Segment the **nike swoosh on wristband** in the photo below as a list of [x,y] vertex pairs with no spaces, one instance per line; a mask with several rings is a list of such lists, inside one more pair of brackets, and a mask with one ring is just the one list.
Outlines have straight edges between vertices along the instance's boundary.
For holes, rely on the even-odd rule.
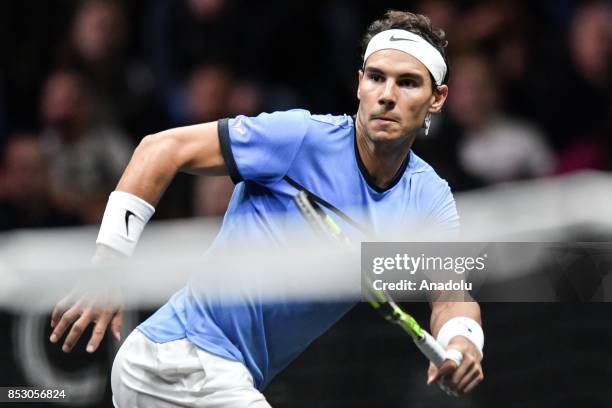
[[129,218],[130,216],[134,216],[136,215],[129,210],[127,210],[125,214],[126,236],[127,235],[129,238]]
[[410,41],[415,42],[417,41],[407,38],[395,37],[393,34],[389,39],[389,41]]
[[471,333],[473,332],[471,328],[467,325],[462,323],[461,324],[467,331]]

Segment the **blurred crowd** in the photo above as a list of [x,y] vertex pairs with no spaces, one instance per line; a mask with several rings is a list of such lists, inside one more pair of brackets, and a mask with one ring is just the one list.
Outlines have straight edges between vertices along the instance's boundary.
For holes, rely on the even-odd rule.
[[[359,41],[368,24],[390,8],[422,12],[447,33],[450,70],[449,98],[442,114],[435,117],[430,135],[417,141],[413,149],[448,180],[455,192],[502,182],[547,177],[583,169],[612,170],[612,102],[610,88],[612,76],[612,4],[608,1],[539,0],[471,0],[371,1],[360,3],[344,0],[317,1],[175,0],[6,0],[0,3],[0,230],[28,227],[55,227],[99,222],[108,196],[116,184],[134,148],[144,136],[171,127],[204,122],[232,116],[301,107],[316,113],[355,114],[357,107],[356,90],[361,51]],[[156,218],[223,215],[233,186],[227,177],[198,178],[178,175],[159,205]]]

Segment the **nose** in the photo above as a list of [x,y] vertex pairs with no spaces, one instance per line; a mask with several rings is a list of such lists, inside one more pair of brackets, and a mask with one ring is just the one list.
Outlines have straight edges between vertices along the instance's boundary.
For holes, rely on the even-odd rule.
[[391,110],[395,106],[397,97],[396,92],[396,86],[394,80],[388,79],[385,83],[384,88],[383,88],[378,100],[379,105],[384,106],[387,110]]

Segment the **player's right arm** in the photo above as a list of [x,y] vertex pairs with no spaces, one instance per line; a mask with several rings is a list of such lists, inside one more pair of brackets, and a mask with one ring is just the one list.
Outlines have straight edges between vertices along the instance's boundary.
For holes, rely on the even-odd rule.
[[[144,138],[135,151],[116,189],[109,198],[98,237],[98,249],[95,258],[106,258],[115,254],[131,255],[141,232],[152,214],[160,198],[177,171],[206,175],[230,175],[235,183],[248,180],[264,184],[280,180],[287,173],[297,154],[308,131],[310,113],[303,110],[292,110],[287,112],[264,113],[252,118],[241,116],[233,122],[227,120],[171,129]],[[88,344],[88,352],[97,349],[109,324],[117,340],[121,321],[121,307],[113,300],[117,297],[109,289],[98,302],[98,289],[93,301],[91,294],[76,292],[59,302],[53,313],[51,324],[54,328],[51,342],[57,342],[69,327],[71,328],[64,342],[63,351],[70,351],[89,323],[96,322],[93,334]]]
[[[195,174],[214,175],[222,175],[228,173],[221,150],[217,122],[202,124],[171,129],[145,137],[135,150],[117,186],[116,191],[127,193],[127,197],[133,200],[143,200],[142,204],[151,208],[151,214],[165,190],[177,172],[182,171]],[[122,312],[120,297],[112,288],[102,290],[98,288],[95,293],[76,290],[58,302],[52,314],[51,323],[53,330],[50,341],[56,344],[70,327],[62,348],[63,352],[70,352],[84,331],[92,321],[96,324],[86,349],[90,353],[97,349],[109,326],[115,338],[120,341],[119,334],[122,322]],[[106,259],[122,255],[122,252],[106,245],[98,244],[94,259]],[[102,227],[104,228],[111,200],[109,200]]]

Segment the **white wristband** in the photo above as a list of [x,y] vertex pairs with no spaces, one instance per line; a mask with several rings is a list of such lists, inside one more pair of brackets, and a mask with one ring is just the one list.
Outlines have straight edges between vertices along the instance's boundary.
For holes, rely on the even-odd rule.
[[484,340],[484,334],[480,325],[474,320],[467,317],[454,317],[444,323],[437,336],[437,341],[445,348],[447,347],[451,339],[456,336],[463,336],[472,342],[480,352],[482,358],[483,354]]
[[127,256],[131,256],[145,226],[155,211],[154,207],[142,199],[136,196],[125,192],[115,191],[110,194],[96,243],[105,245]]

